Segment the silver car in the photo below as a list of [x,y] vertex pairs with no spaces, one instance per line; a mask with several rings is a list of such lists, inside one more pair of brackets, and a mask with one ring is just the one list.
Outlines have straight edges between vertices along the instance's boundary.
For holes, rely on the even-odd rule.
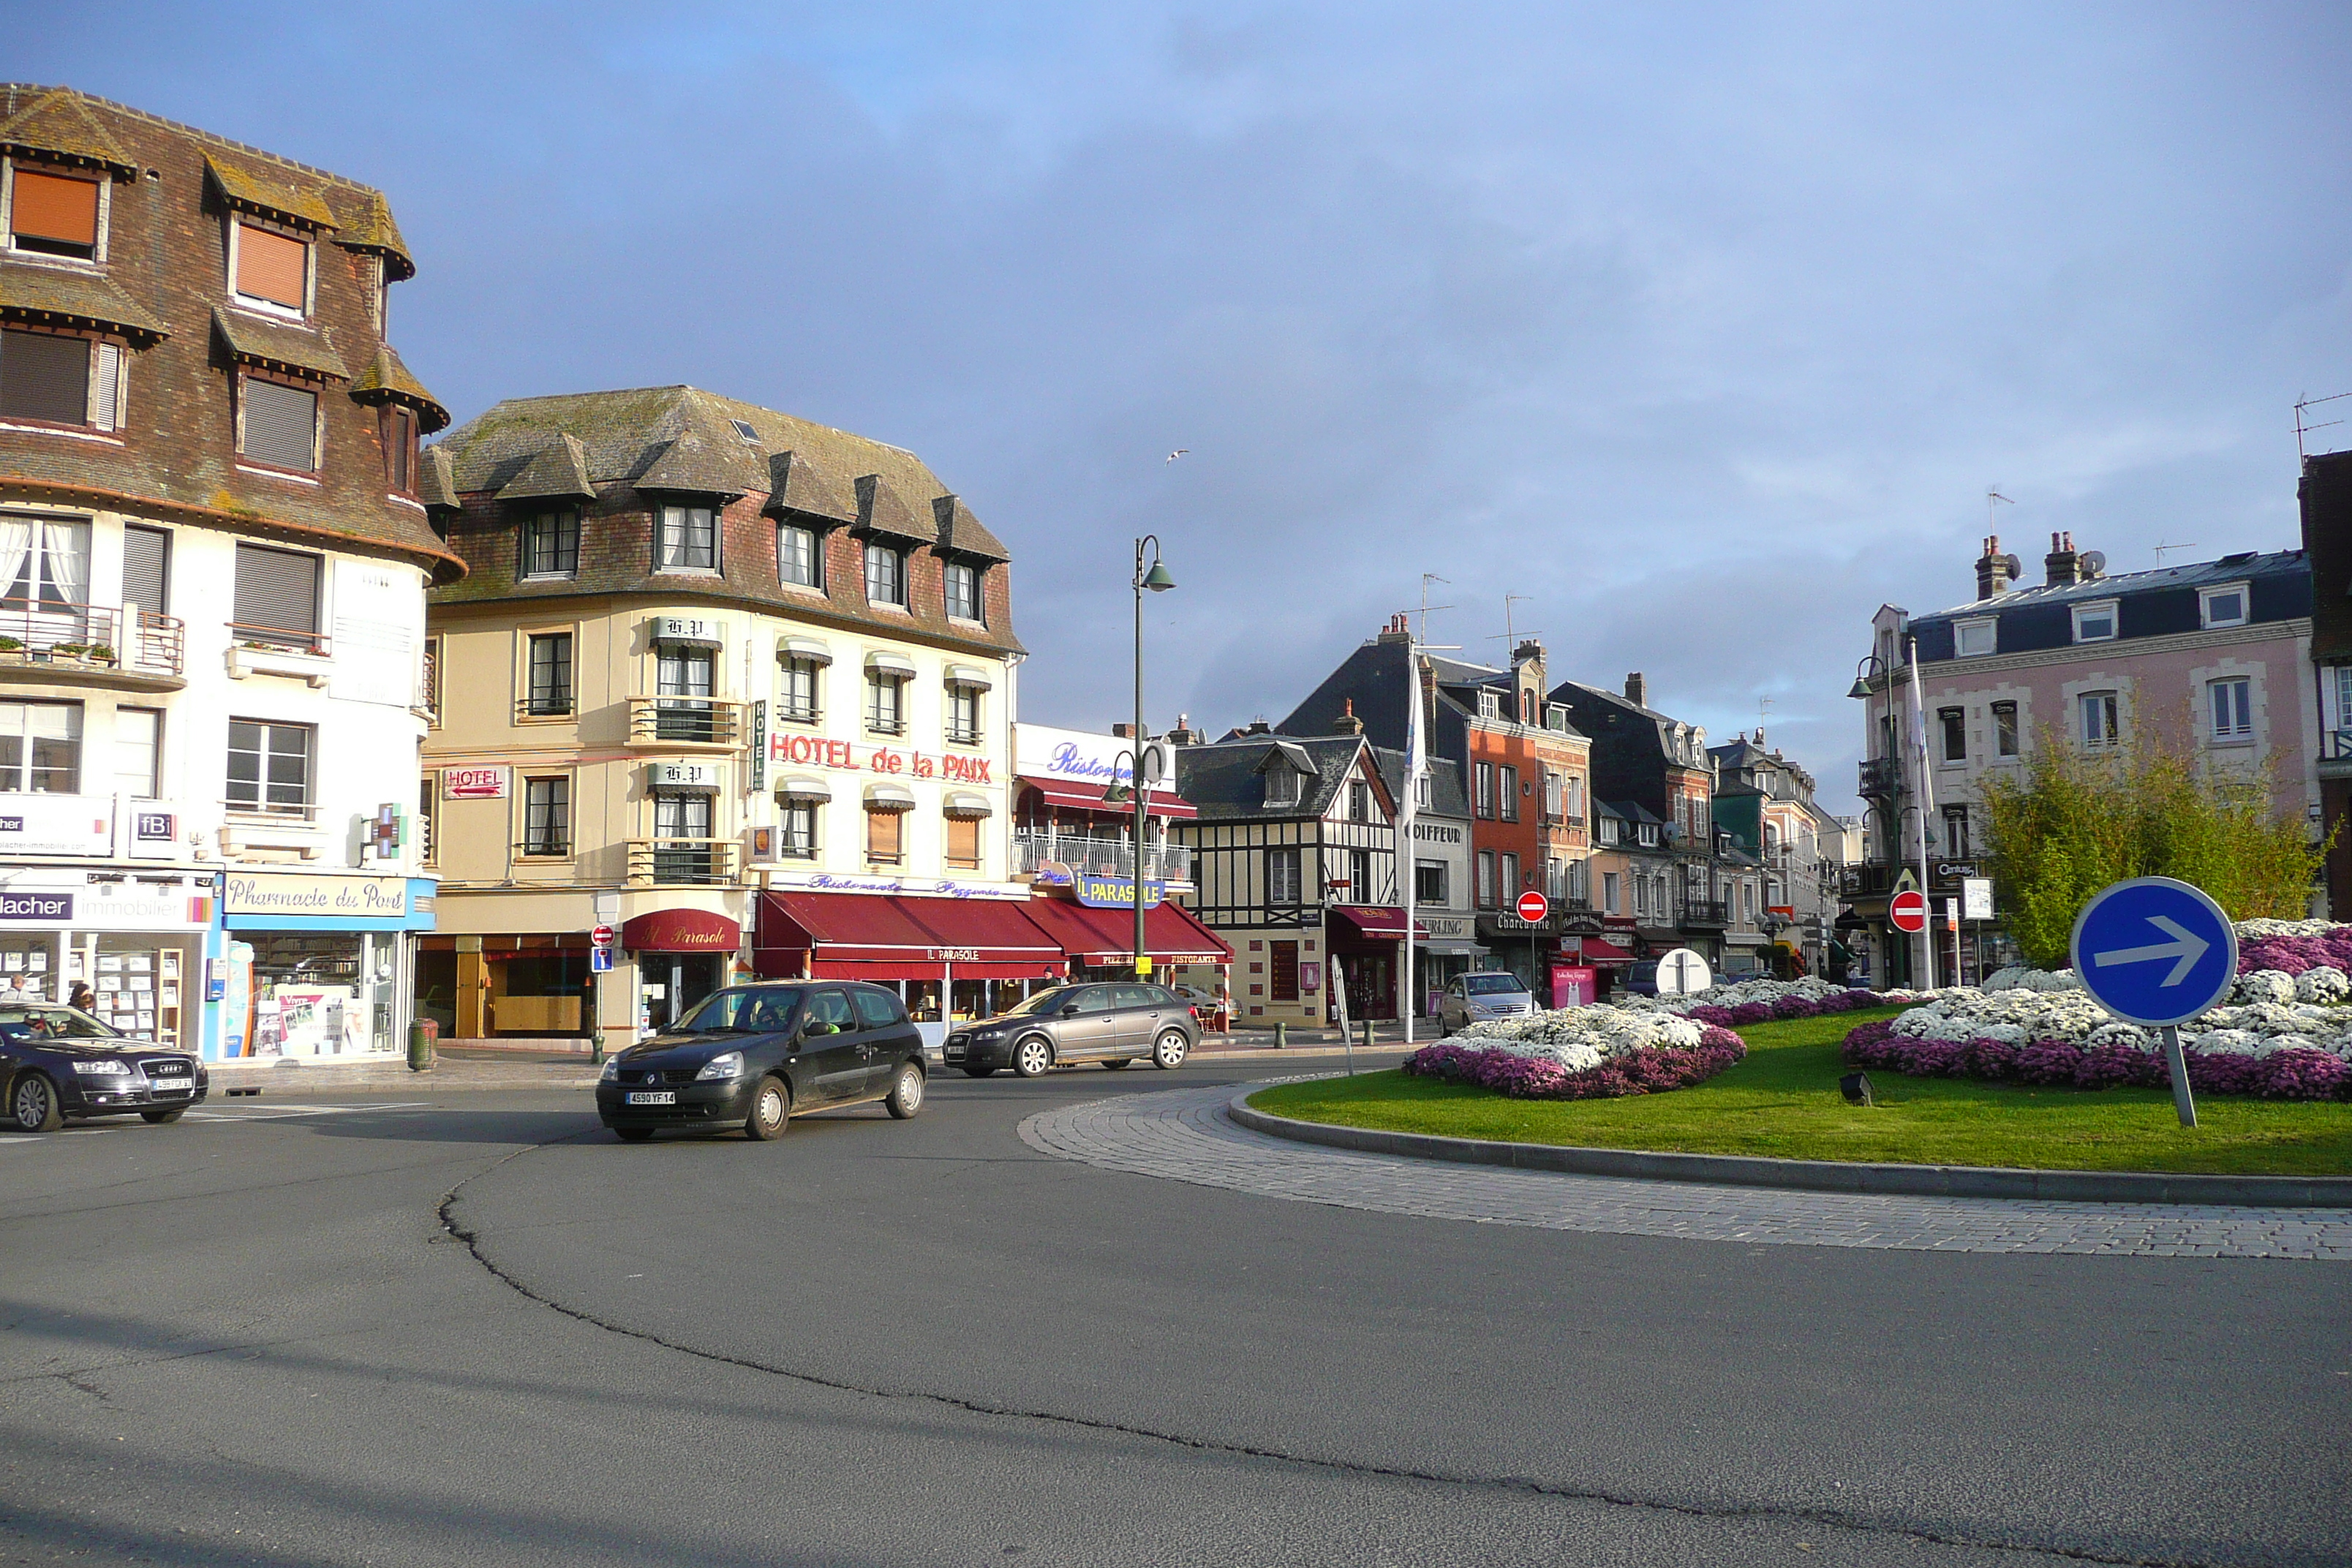
[[1055,1065],[1098,1060],[1106,1068],[1118,1068],[1141,1057],[1161,1069],[1179,1067],[1197,1044],[1201,1033],[1191,1005],[1163,986],[1131,982],[1065,984],[1034,994],[996,1017],[957,1026],[945,1039],[944,1063],[978,1079],[1007,1066],[1024,1079],[1042,1076]]
[[1536,999],[1517,975],[1497,972],[1475,972],[1459,976],[1449,984],[1443,994],[1439,1012],[1441,1037],[1481,1020],[1535,1013],[1538,1009]]

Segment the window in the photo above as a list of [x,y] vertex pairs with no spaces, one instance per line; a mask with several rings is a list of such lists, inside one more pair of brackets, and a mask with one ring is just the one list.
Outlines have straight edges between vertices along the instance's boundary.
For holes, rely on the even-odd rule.
[[94,261],[98,254],[101,205],[100,183],[97,179],[18,167],[13,175],[9,211],[10,244],[15,249]]
[[1268,943],[1268,997],[1273,1002],[1297,1002],[1299,998],[1299,944],[1295,941],[1273,941]]
[[578,574],[581,516],[577,510],[562,510],[533,514],[524,520],[522,533],[522,573],[525,578],[560,577],[568,579]]
[[2251,683],[2249,678],[2239,677],[2210,681],[2208,686],[2213,740],[2218,742],[2249,740],[2253,733],[2251,713]]
[[159,764],[163,713],[158,710],[121,707],[116,710],[115,732],[115,790],[134,799],[156,799],[160,794]]
[[867,859],[872,864],[895,866],[902,863],[904,856],[903,813],[897,811],[867,810]]
[[1555,770],[1548,767],[1543,770],[1543,787],[1544,791],[1543,812],[1548,818],[1559,821],[1566,816],[1566,787],[1564,776]]
[[387,487],[393,492],[408,495],[414,489],[414,473],[416,452],[416,424],[414,410],[391,405],[383,410],[381,430],[384,450]]
[[239,422],[239,453],[256,461],[289,469],[310,471],[317,468],[318,395],[314,391],[247,375],[241,379],[242,401]]
[[1970,856],[1969,813],[1967,805],[1956,805],[1944,807],[1944,853],[1947,858],[1958,859]]
[[716,571],[718,567],[715,512],[709,507],[665,505],[659,511],[655,564],[657,571]]
[[669,883],[708,883],[725,862],[711,854],[709,843],[713,832],[713,795],[698,791],[656,791],[654,797],[656,843],[653,853],[655,881]]
[[1570,774],[1565,776],[1565,814],[1567,820],[1580,825],[1584,821],[1583,783],[1580,775]]
[[[120,348],[82,337],[11,329],[0,331],[0,416],[79,427],[115,428],[120,373]],[[100,374],[92,378],[95,361]]]
[[1602,907],[1605,913],[1614,914],[1620,913],[1621,874],[1614,871],[1603,871],[1602,876]]
[[[21,609],[66,608],[87,605],[89,564],[89,524],[79,521],[38,519],[0,516],[0,570],[7,573],[6,584],[0,594],[12,605]],[[74,635],[68,626],[57,640],[68,640]]]
[[1659,831],[1658,825],[1647,822],[1639,824],[1637,836],[1639,844],[1646,847],[1655,847],[1659,841]]
[[982,819],[966,817],[950,817],[946,823],[947,864],[951,868],[977,872],[982,868]]
[[570,715],[573,708],[572,673],[574,639],[570,632],[531,635],[528,637],[527,712],[533,717]]
[[1362,824],[1370,820],[1369,784],[1363,781],[1350,781],[1349,788],[1348,820]]
[[570,778],[559,777],[526,778],[524,797],[525,814],[523,854],[534,857],[562,858],[570,855],[569,810]]
[[2085,747],[2101,748],[2113,746],[2119,742],[2117,695],[2111,691],[2082,693],[2078,698],[2082,739]]
[[1505,901],[1516,900],[1521,887],[1519,858],[1516,852],[1503,852],[1499,857],[1497,897]]
[[1428,906],[1441,906],[1447,902],[1448,895],[1447,864],[1443,861],[1420,860],[1415,863],[1415,900],[1418,904]]
[[164,530],[128,524],[124,530],[123,604],[152,615],[167,612],[171,533]]
[[279,644],[316,651],[320,560],[320,556],[240,542],[236,547],[233,629],[240,640]]
[[1523,689],[1518,694],[1518,721],[1523,725],[1533,725],[1537,700],[1532,692]]
[[897,997],[868,986],[853,990],[850,994],[861,1024],[867,1028],[888,1028],[907,1021],[907,1015]]
[[273,313],[302,314],[307,308],[310,246],[303,240],[241,220],[234,226],[233,250],[235,271],[233,289],[237,303]]
[[982,741],[981,718],[982,693],[977,688],[956,684],[947,689],[947,710],[946,738],[950,743],[977,744]]
[[2117,635],[2116,602],[2105,601],[2095,604],[2077,605],[2074,611],[2074,640],[2077,643],[2114,640]]
[[1506,764],[1499,767],[1497,787],[1501,820],[1514,823],[1520,819],[1519,801],[1520,797],[1519,773],[1516,766]]
[[1995,701],[1991,706],[1995,736],[1995,754],[2000,757],[2018,756],[2020,745],[2018,704],[2013,700]]
[[79,794],[82,707],[78,703],[0,702],[0,793]]
[[719,715],[712,701],[715,692],[715,655],[710,648],[664,642],[657,649],[656,733],[657,739],[693,742],[711,742],[719,738]]
[[820,536],[814,529],[796,524],[779,524],[777,535],[779,579],[782,584],[818,589],[824,588]]
[[1647,920],[1649,913],[1650,904],[1648,879],[1636,872],[1633,878],[1634,909],[1637,919]]
[[983,620],[981,591],[981,570],[971,564],[950,563],[946,566],[944,574],[947,614],[951,618],[978,622]]
[[778,845],[780,857],[790,859],[814,859],[818,852],[818,804],[813,801],[787,799],[780,803]]
[[234,810],[308,816],[310,805],[310,774],[314,735],[311,726],[248,720],[231,719],[227,761],[227,804]]
[[1965,709],[1947,708],[1938,710],[1943,760],[1948,763],[1965,761],[1967,753]]
[[907,602],[905,574],[906,558],[901,552],[885,543],[869,541],[865,549],[866,595],[870,603],[905,607]]
[[906,729],[905,702],[906,679],[894,673],[877,671],[867,674],[866,727],[877,734],[902,735]]
[[2200,590],[2201,624],[2207,628],[2243,626],[2249,622],[2249,594],[2245,584]]
[[1266,868],[1267,902],[1271,905],[1290,905],[1301,902],[1301,851],[1296,847],[1271,848],[1267,853]]
[[1380,892],[1372,887],[1371,853],[1368,848],[1353,848],[1349,851],[1348,866],[1349,875],[1349,901],[1360,904],[1373,902]]
[[1545,728],[1552,731],[1565,732],[1570,727],[1566,705],[1554,703],[1547,705]]
[[1475,888],[1476,905],[1481,908],[1491,909],[1496,906],[1496,862],[1495,852],[1488,850],[1478,850],[1475,858]]
[[427,773],[420,776],[416,818],[418,850],[421,864],[430,866],[437,862],[437,831],[436,811],[438,797],[437,774]]
[[1414,778],[1414,803],[1417,808],[1425,809],[1430,806],[1432,798],[1431,775],[1425,771]]
[[1599,835],[1601,843],[1607,847],[1620,843],[1622,833],[1622,824],[1616,816],[1603,816],[1599,819]]
[[819,664],[812,658],[786,656],[779,660],[779,689],[777,714],[780,721],[814,724],[820,720],[819,689]]
[[1474,800],[1475,816],[1481,818],[1491,819],[1495,816],[1495,783],[1493,764],[1482,762],[1474,764]]
[[1497,719],[1501,717],[1501,694],[1492,689],[1481,689],[1478,693],[1478,715],[1483,718]]
[[1997,651],[1997,621],[1990,619],[1960,622],[1956,625],[1956,657],[1966,658],[1990,656]]
[[1278,762],[1267,769],[1265,774],[1265,805],[1270,807],[1292,807],[1298,804],[1300,797],[1300,776],[1285,763]]

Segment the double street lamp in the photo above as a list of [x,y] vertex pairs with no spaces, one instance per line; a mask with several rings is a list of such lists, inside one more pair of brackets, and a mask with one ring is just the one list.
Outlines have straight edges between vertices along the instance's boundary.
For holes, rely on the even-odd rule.
[[1143,605],[1145,592],[1162,593],[1178,585],[1160,559],[1160,544],[1153,533],[1136,541],[1132,585],[1134,596],[1134,724],[1130,738],[1134,820],[1133,841],[1133,952],[1139,978],[1147,966],[1144,845],[1147,824],[1148,785],[1146,775],[1143,668]]

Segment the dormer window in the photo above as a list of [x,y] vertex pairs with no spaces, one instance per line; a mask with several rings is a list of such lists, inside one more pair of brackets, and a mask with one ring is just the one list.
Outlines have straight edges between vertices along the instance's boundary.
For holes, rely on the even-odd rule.
[[1501,718],[1501,698],[1499,692],[1490,689],[1483,689],[1478,693],[1479,713],[1480,718],[1497,719]]
[[0,331],[0,418],[31,420],[58,425],[112,431],[118,426],[122,398],[122,352],[118,345],[83,337],[12,329]]
[[2076,605],[2074,610],[2074,641],[2077,644],[2115,640],[2118,634],[2117,605],[2115,600]]
[[10,248],[19,251],[91,261],[100,259],[104,184],[100,178],[17,166],[9,181],[8,222]]
[[655,565],[657,571],[692,571],[715,572],[718,568],[718,555],[715,510],[708,506],[666,505],[660,508],[657,522]]
[[778,566],[780,582],[784,584],[821,590],[824,586],[822,541],[816,530],[801,524],[782,523],[778,526]]
[[1642,846],[1649,847],[1655,847],[1659,843],[1657,824],[1643,823],[1639,826],[1639,841]]
[[949,618],[976,623],[983,620],[981,589],[981,569],[971,564],[950,562],[946,565],[944,574],[946,610]]
[[1300,799],[1300,779],[1298,774],[1286,766],[1277,765],[1265,773],[1265,805],[1270,807],[1289,807],[1297,805]]
[[1955,630],[1956,656],[1961,658],[1990,656],[1997,651],[1997,622],[1990,618],[1957,623]]
[[233,298],[239,306],[270,314],[302,318],[309,310],[312,247],[307,240],[241,219],[231,225],[230,263]]
[[2246,626],[2250,620],[2248,586],[2242,583],[2200,590],[2200,616],[2202,626],[2209,629]]
[[417,445],[417,424],[414,410],[395,405],[387,405],[382,411],[381,433],[385,455],[387,485],[391,491],[403,495],[413,493]]
[[580,512],[566,509],[539,512],[525,518],[522,526],[522,575],[526,578],[569,578],[577,575],[580,531]]

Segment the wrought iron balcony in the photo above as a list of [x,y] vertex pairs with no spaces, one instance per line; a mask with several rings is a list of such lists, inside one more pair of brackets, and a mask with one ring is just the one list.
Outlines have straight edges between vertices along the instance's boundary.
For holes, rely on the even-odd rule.
[[33,666],[41,678],[130,684],[181,684],[184,673],[184,627],[179,618],[138,611],[132,616],[110,606],[52,603],[28,598],[0,598],[0,675],[11,665]]
[[1902,772],[1899,759],[1892,756],[1866,759],[1860,763],[1858,793],[1867,798],[1892,799],[1903,792]]
[[628,881],[634,886],[687,885],[691,886],[730,885],[736,880],[738,846],[734,840],[697,838],[633,839],[627,842]]
[[[1015,874],[1034,873],[1049,862],[1061,862],[1080,874],[1122,878],[1135,876],[1133,847],[1125,840],[1018,830],[1013,834],[1013,868]],[[1148,845],[1143,858],[1143,879],[1190,884],[1192,877],[1192,853],[1189,847],[1176,845]]]
[[1685,899],[1681,905],[1679,923],[1683,930],[1720,930],[1729,923],[1728,907],[1724,900]]

